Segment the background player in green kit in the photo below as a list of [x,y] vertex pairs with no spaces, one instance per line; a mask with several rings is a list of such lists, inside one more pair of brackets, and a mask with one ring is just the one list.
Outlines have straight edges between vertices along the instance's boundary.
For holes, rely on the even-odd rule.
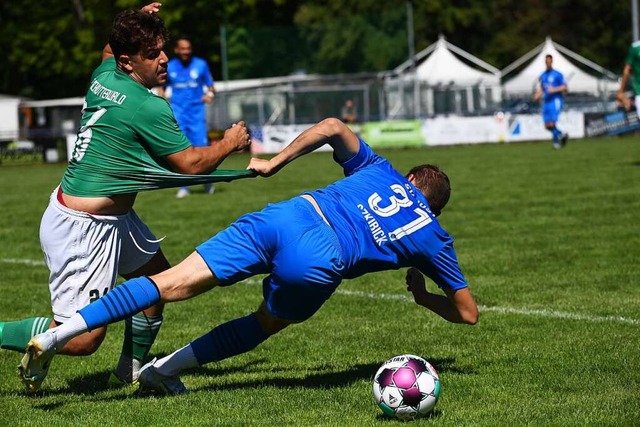
[[[626,94],[625,91],[630,75],[633,92],[635,97],[634,101],[636,108],[640,105],[640,100],[638,99],[640,96],[640,41],[634,41],[629,48],[627,54],[617,97],[627,111],[631,109],[632,102]],[[640,112],[638,114],[640,118]]]
[[[170,107],[165,99],[152,93],[149,89],[166,83],[168,58],[162,50],[168,37],[163,22],[156,14],[161,4],[152,2],[141,10],[124,11],[115,19],[109,41],[103,53],[103,62],[93,73],[86,96],[81,125],[72,158],[59,186],[53,192],[41,222],[40,239],[48,268],[53,319],[39,317],[13,322],[0,323],[0,344],[2,348],[23,351],[31,336],[64,322],[78,310],[105,294],[115,286],[118,274],[126,278],[159,273],[171,267],[160,249],[159,242],[132,209],[138,191],[181,185],[185,182],[200,183],[234,179],[250,176],[250,171],[213,172],[230,153],[244,149],[249,143],[248,133],[242,121],[227,130],[222,141],[211,147],[194,148],[180,130]],[[110,380],[114,384],[135,382],[142,361],[148,352],[162,323],[162,305],[156,305],[128,320],[121,358]],[[70,341],[59,353],[70,355],[88,355],[97,350],[106,335],[106,328],[100,328]],[[38,388],[38,384],[27,387],[31,392]]]

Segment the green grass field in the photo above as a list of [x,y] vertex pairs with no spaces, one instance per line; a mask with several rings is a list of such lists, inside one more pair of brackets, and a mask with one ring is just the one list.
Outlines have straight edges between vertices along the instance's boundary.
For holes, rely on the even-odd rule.
[[[0,350],[0,426],[139,426],[283,425],[372,426],[397,424],[383,416],[372,399],[371,380],[379,364],[393,355],[415,353],[431,361],[441,374],[442,395],[431,418],[414,421],[413,425],[458,426],[639,426],[640,414],[640,138],[628,137],[571,141],[566,150],[554,151],[549,143],[465,146],[381,151],[402,172],[416,163],[433,162],[444,168],[452,179],[453,196],[440,221],[455,238],[459,259],[482,312],[477,326],[452,325],[413,303],[403,285],[404,271],[378,273],[342,283],[337,294],[308,322],[291,327],[250,353],[186,373],[182,379],[193,392],[181,397],[140,397],[131,390],[107,390],[106,380],[120,353],[122,324],[112,325],[104,344],[95,355],[83,358],[56,357],[41,396],[24,396],[15,371],[20,355]],[[184,258],[196,246],[243,214],[339,179],[341,173],[329,154],[317,153],[298,160],[273,177],[220,184],[212,197],[199,192],[177,201],[174,189],[139,194],[136,210],[158,236],[167,236],[162,245],[172,264]],[[0,167],[0,321],[49,314],[48,272],[43,263],[38,238],[39,221],[50,193],[61,177],[64,165],[4,166]],[[223,321],[249,313],[262,299],[257,279],[166,307],[165,322],[154,348],[156,355],[168,354]],[[225,162],[224,168],[244,168],[249,158],[239,154]]]

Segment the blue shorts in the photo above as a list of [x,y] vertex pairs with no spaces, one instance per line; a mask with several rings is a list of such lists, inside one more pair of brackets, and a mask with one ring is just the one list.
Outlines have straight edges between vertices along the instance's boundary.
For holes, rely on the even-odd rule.
[[559,115],[563,107],[563,100],[559,98],[555,98],[555,99],[548,102],[544,102],[542,109],[543,120],[545,124],[550,123],[557,123]]
[[222,286],[230,285],[258,274],[270,274],[263,281],[263,295],[268,310],[273,316],[287,320],[302,321],[312,316],[333,293],[341,282],[345,264],[342,255],[342,250],[335,232],[320,216],[309,202],[301,197],[296,197],[288,201],[269,205],[262,211],[242,216],[230,226],[196,248]]
[[194,147],[200,147],[209,145],[207,133],[206,119],[205,115],[206,111],[203,106],[198,108],[189,108],[184,111],[174,108],[175,114],[179,127]]

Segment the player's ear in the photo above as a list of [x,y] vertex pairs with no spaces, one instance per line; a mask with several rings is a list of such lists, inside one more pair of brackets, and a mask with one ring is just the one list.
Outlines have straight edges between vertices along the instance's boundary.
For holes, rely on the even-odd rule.
[[407,179],[410,183],[415,185],[415,175],[411,173],[408,176],[407,174]]
[[117,59],[118,66],[124,70],[128,71],[129,72],[133,71],[133,68],[131,64],[131,59],[129,55],[123,54],[122,53]]

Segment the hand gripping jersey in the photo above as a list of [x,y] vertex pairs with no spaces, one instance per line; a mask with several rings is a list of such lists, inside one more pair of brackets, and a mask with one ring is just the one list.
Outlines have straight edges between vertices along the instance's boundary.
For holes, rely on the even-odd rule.
[[96,197],[137,192],[147,190],[219,181],[227,181],[254,175],[249,171],[216,171],[209,175],[182,175],[172,171],[162,157],[187,149],[191,144],[180,130],[170,107],[164,98],[155,95],[124,73],[117,70],[115,60],[109,57],[94,71],[86,97],[81,124],[72,157],[60,185],[66,194],[83,197]]
[[468,286],[458,265],[452,238],[442,229],[429,207],[425,196],[403,176],[395,170],[387,160],[375,154],[367,144],[361,140],[358,154],[342,164],[346,178],[319,190],[307,193],[315,199],[337,235],[341,245],[345,264],[344,278],[353,278],[371,272],[414,266],[430,278],[441,288],[458,289]]

